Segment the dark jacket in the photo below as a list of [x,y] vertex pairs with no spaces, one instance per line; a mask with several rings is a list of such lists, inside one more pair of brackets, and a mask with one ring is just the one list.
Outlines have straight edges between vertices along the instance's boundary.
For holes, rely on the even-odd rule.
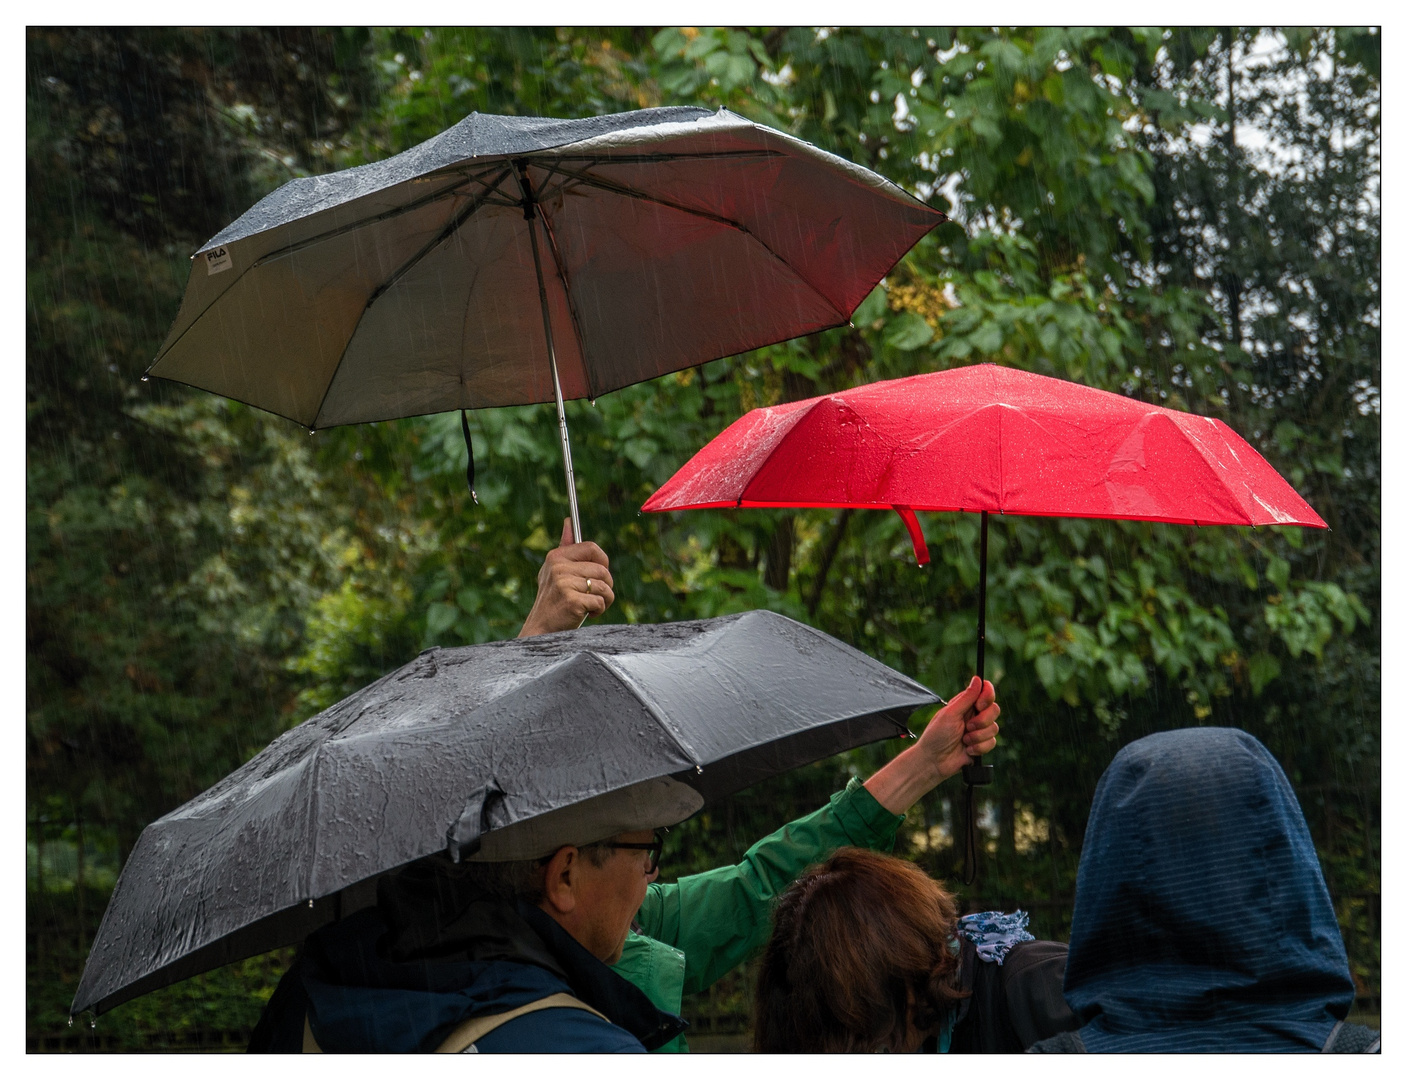
[[1118,754],[1098,784],[1080,861],[1064,994],[1080,1021],[1079,1041],[1088,1052],[1317,1052],[1352,1005],[1354,990],[1338,925],[1300,807],[1279,765],[1256,739],[1236,729],[1200,728],[1161,733],[1131,743]]
[[250,1041],[250,1052],[299,1052],[305,1016],[318,1045],[326,1052],[432,1052],[463,1020],[500,1013],[556,993],[568,993],[605,1015],[610,1022],[576,1008],[543,1009],[509,1021],[477,1041],[478,1052],[642,1052],[671,1040],[684,1028],[685,1022],[656,1008],[644,994],[590,954],[545,913],[524,904],[510,905],[478,894],[468,883],[416,866],[381,884],[377,907],[364,910],[310,935],[296,963],[283,977]]
[[1059,942],[1031,941],[1014,944],[1001,964],[980,959],[972,942],[962,939],[959,975],[959,986],[970,994],[959,1004],[949,1048],[949,1053],[1021,1053],[1036,1042],[1076,1028],[1079,1023],[1062,996],[1067,946]]

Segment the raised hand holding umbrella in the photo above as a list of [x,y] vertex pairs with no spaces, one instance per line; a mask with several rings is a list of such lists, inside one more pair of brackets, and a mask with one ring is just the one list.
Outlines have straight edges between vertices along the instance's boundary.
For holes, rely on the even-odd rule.
[[[1188,414],[1062,380],[988,363],[881,382],[747,413],[704,447],[643,505],[647,511],[724,507],[892,508],[904,519],[920,566],[929,560],[915,510],[981,513],[977,671],[984,672],[988,513],[1140,520],[1196,525],[1299,525],[1323,528],[1326,524],[1260,454],[1220,420]],[[991,782],[991,768],[978,760],[968,770],[967,881],[976,880],[976,850],[972,787]]]
[[563,523],[560,545],[548,552],[538,575],[538,590],[531,610],[517,637],[527,637],[579,627],[588,616],[604,614],[614,600],[614,582],[609,569],[609,558],[595,542],[573,543],[571,536],[572,522],[567,518]]

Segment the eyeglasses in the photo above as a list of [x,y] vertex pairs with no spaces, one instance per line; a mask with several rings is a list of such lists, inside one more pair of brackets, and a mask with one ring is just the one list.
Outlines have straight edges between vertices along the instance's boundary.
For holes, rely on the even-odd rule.
[[655,835],[655,839],[650,843],[638,842],[607,842],[600,845],[612,849],[641,850],[649,852],[649,856],[646,868],[646,874],[654,873],[658,868],[661,860],[664,843],[664,834],[668,830],[658,830]]

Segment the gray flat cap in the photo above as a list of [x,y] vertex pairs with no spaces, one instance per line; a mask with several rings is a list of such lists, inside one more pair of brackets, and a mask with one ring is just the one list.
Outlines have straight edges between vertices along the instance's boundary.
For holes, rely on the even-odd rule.
[[545,858],[566,845],[583,846],[626,832],[641,831],[676,825],[702,808],[704,799],[694,788],[665,776],[642,782],[483,834],[479,851],[468,859],[477,862],[501,862]]

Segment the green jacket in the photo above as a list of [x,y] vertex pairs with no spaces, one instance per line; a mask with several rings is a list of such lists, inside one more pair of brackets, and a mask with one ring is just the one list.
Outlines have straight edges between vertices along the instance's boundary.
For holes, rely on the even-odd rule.
[[[802,871],[844,845],[889,851],[903,817],[886,811],[856,779],[822,808],[781,828],[753,845],[740,863],[680,879],[676,884],[651,884],[636,919],[640,932],[630,931],[615,971],[642,990],[657,1007],[676,1014],[681,1011],[683,994],[701,992],[765,944],[769,934],[772,903]],[[661,1048],[661,1052],[688,1052],[683,1035]]]

